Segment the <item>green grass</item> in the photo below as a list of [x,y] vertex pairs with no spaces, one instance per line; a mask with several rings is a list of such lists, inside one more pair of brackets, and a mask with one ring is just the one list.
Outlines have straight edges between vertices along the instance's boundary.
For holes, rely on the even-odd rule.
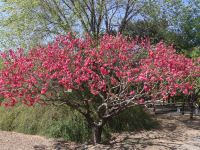
[[57,138],[61,137],[67,140],[70,140],[80,142],[87,140],[89,135],[87,126],[84,120],[80,115],[80,114],[74,111],[72,111],[68,108],[59,108],[51,106],[40,106],[28,107],[24,106],[20,105],[22,106],[18,106],[11,108],[5,108],[1,107],[0,110],[0,128],[1,130],[12,131],[20,132],[28,134],[33,134],[44,135],[44,136]]
[[[0,128],[1,130],[21,132],[21,133],[42,135],[48,137],[59,138],[61,137],[67,140],[79,142],[84,142],[89,140],[90,134],[90,130],[87,125],[84,119],[78,112],[70,110],[69,108],[63,107],[58,108],[53,106],[41,106],[37,105],[33,107],[28,107],[21,105],[11,108],[6,108],[0,107]],[[125,111],[123,113],[109,121],[105,128],[103,134],[104,139],[109,138],[111,132],[131,131],[135,130],[144,129],[150,129],[156,126],[155,121],[139,107],[135,107]]]

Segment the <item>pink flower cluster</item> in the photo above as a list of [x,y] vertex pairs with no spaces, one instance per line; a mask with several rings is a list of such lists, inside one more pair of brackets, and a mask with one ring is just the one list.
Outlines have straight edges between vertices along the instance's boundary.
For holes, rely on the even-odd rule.
[[59,37],[51,44],[45,47],[40,47],[31,50],[27,53],[25,53],[20,49],[15,52],[11,50],[1,54],[3,61],[3,67],[0,71],[0,96],[6,99],[1,104],[8,106],[12,106],[20,101],[27,105],[32,105],[36,103],[43,103],[44,99],[55,100],[67,96],[70,92],[77,91],[88,91],[93,95],[103,94],[104,95],[108,94],[112,88],[124,83],[129,87],[126,95],[132,96],[138,94],[137,87],[135,86],[142,86],[146,93],[150,93],[153,97],[160,96],[166,98],[169,96],[173,96],[180,92],[188,95],[193,86],[188,78],[193,75],[193,70],[195,66],[192,60],[184,57],[183,55],[178,55],[172,47],[166,47],[163,43],[159,43],[156,47],[148,46],[144,46],[144,48],[149,47],[148,51],[149,55],[143,59],[136,65],[134,64],[135,60],[135,52],[131,50],[136,46],[136,41],[130,41],[120,35],[116,36],[105,35],[97,43],[88,37],[85,39],[75,38],[69,34],[68,35]]
[[172,46],[165,46],[165,44],[161,42],[154,47],[150,47],[148,50],[148,57],[146,58],[141,60],[141,67],[140,65],[141,70],[140,75],[138,79],[144,82],[144,87],[145,91],[150,91],[152,98],[155,99],[159,97],[166,99],[167,99],[181,93],[184,94],[188,95],[192,91],[195,86],[193,81],[197,79],[196,78],[200,76],[199,71],[200,66],[198,62],[191,59],[187,58],[183,55],[177,54],[175,50],[174,50]]

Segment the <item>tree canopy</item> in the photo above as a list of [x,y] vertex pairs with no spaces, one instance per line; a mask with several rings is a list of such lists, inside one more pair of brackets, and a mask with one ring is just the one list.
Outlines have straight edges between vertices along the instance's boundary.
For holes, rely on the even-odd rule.
[[[79,112],[84,116],[90,127],[94,129],[93,136],[93,140],[94,144],[101,141],[101,131],[107,120],[118,114],[128,108],[140,104],[145,104],[146,100],[154,101],[159,100],[167,100],[171,97],[181,94],[190,95],[196,87],[194,84],[195,78],[200,76],[199,60],[194,61],[182,55],[176,54],[175,50],[171,47],[166,46],[162,43],[158,43],[155,47],[144,41],[143,42],[131,41],[121,35],[113,36],[109,35],[105,35],[99,39],[98,46],[95,39],[87,38],[86,39],[76,38],[69,33],[67,36],[62,36],[56,39],[53,43],[47,46],[34,49],[25,54],[21,48],[17,52],[11,51],[2,53],[3,67],[0,71],[0,96],[5,99],[0,104],[8,107],[13,106],[18,103],[22,103],[26,105],[31,106],[37,103],[42,104],[66,105]],[[137,55],[142,49],[147,53],[144,57],[138,59]]]
[[[57,35],[67,34],[70,30],[76,32],[80,35],[84,35],[83,33],[89,33],[92,37],[99,38],[103,33],[116,34],[117,32],[126,33],[130,33],[130,35],[137,34],[142,37],[147,36],[154,36],[157,40],[163,39],[178,46],[176,48],[187,49],[199,45],[199,9],[199,0],[190,0],[186,2],[181,0],[176,1],[142,0],[121,0],[123,1],[115,0],[111,1],[105,0],[79,0],[75,1],[71,0],[34,0],[30,2],[26,0],[1,0],[0,10],[1,16],[0,35],[1,43],[0,47],[4,48],[17,47],[20,45],[25,48],[33,47],[34,45],[45,44]],[[154,33],[155,29],[155,24],[158,28],[158,34]],[[145,35],[141,28],[142,25],[145,29]]]

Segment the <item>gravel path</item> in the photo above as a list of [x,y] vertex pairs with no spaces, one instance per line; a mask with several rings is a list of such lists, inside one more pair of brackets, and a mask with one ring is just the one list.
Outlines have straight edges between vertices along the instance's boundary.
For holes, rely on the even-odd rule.
[[196,119],[192,121],[188,120],[189,116],[185,115],[186,116],[177,116],[161,115],[156,117],[160,123],[160,127],[154,130],[148,131],[133,132],[117,134],[113,134],[112,139],[107,145],[100,144],[95,146],[91,145],[78,145],[72,142],[68,142],[61,140],[56,141],[52,139],[48,139],[44,137],[31,135],[27,135],[19,133],[13,132],[0,131],[0,150],[75,150],[73,149],[80,150],[139,150],[200,150],[200,117],[196,117]]

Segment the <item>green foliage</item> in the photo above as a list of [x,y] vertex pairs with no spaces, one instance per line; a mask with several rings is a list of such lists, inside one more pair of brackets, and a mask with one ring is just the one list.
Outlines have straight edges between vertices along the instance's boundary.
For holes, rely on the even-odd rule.
[[131,22],[128,24],[127,25],[126,29],[125,29],[123,34],[126,35],[128,35],[134,38],[136,38],[138,36],[142,38],[150,38],[151,42],[155,44],[162,40],[166,40],[166,38],[168,33],[167,29],[168,25],[168,22],[165,20],[153,21],[145,21],[141,20],[134,23],[131,23]]
[[[199,47],[195,47],[189,50],[182,50],[181,52],[189,58],[196,59],[198,59],[200,56],[200,45]],[[197,98],[197,104],[200,105],[200,78],[197,78],[194,83],[195,84],[195,88],[194,93],[198,95]],[[184,98],[179,98],[181,102],[181,100]]]
[[[58,138],[62,137],[64,139],[73,141],[80,142],[88,141],[91,133],[83,117],[76,111],[72,111],[68,108],[59,108],[52,106],[40,106],[38,105],[34,107],[28,107],[20,105],[13,108],[6,108],[0,107],[0,129],[3,130],[20,132],[28,134],[36,134],[45,136],[49,137]],[[143,111],[141,107],[136,107],[125,111],[121,114],[110,120],[103,131],[103,141],[109,138],[111,132],[130,131],[141,129],[151,129],[157,125],[155,121],[147,114]]]
[[192,58],[196,58],[200,57],[200,47],[196,47],[191,50],[183,50],[183,52],[187,57]]
[[132,20],[128,23],[124,32],[125,35],[129,35],[133,37],[139,36],[142,37],[149,37],[153,43],[156,43],[163,39],[167,43],[175,45],[176,49],[181,50],[183,49],[188,50],[192,49],[192,48],[200,46],[200,8],[200,0],[189,0],[187,4],[180,0],[173,1],[171,0],[161,2],[161,1],[154,0],[147,3],[149,4],[144,7],[144,11],[143,18],[136,20]]
[[73,112],[67,108],[59,108],[51,106],[42,106],[28,107],[24,106],[20,105],[22,106],[17,106],[13,108],[5,108],[1,107],[0,110],[1,117],[0,118],[0,129],[3,130],[20,132],[28,134],[34,134],[43,135],[49,137],[53,137],[57,138],[62,137],[66,139],[66,140],[70,140],[80,142],[88,140],[89,131],[83,117],[78,113],[77,112]]
[[[1,48],[4,47],[6,48],[22,46],[22,47],[26,47],[30,44],[31,45],[36,42],[37,38],[40,39],[41,34],[38,32],[36,32],[35,28],[38,24],[39,26],[38,18],[36,14],[34,11],[38,6],[38,0],[34,0],[30,3],[29,1],[25,0],[6,0],[8,1],[3,1],[3,2],[0,6],[0,11],[1,15],[0,20],[1,18],[0,30]],[[36,34],[38,35],[35,37],[29,35]],[[21,41],[23,40],[21,39],[27,39],[25,40]],[[32,32],[34,31],[35,33]]]
[[98,37],[98,34],[107,32],[110,33],[117,31],[119,31],[135,37],[137,35],[142,36],[148,36],[152,39],[154,43],[162,39],[171,44],[172,42],[179,49],[189,49],[200,45],[200,23],[199,25],[200,4],[200,0],[188,0],[187,4],[182,0],[168,0],[162,1],[158,0],[144,1],[137,0],[121,1],[117,0],[109,1],[100,0],[96,1],[84,0],[71,1],[67,0],[31,0],[31,4],[29,0],[0,0],[1,4],[0,7],[0,48],[4,48],[7,49],[13,47],[18,47],[29,48],[39,44],[43,44],[50,40],[58,34],[65,34],[69,31],[76,31],[80,33],[85,32],[91,32],[91,34]]
[[145,129],[148,130],[157,127],[158,123],[153,119],[152,118],[150,115],[145,112],[141,106],[136,106],[131,108],[130,108],[126,110],[119,115],[112,119],[108,124],[109,128],[113,130],[112,131],[116,132],[127,131],[133,131]]
[[[56,35],[61,34],[65,34],[71,29],[67,23],[64,24],[62,20],[61,22],[58,17],[59,12],[54,10],[55,6],[53,3],[50,4],[49,9],[50,13],[45,10],[48,6],[45,1],[37,0],[31,0],[31,2],[28,0],[0,0],[1,3],[0,8],[0,22],[1,20],[0,29],[0,48],[8,49],[13,48],[24,47],[22,48],[28,49],[34,47],[35,45],[42,44],[51,39]],[[73,21],[66,15],[67,20],[72,23]]]

